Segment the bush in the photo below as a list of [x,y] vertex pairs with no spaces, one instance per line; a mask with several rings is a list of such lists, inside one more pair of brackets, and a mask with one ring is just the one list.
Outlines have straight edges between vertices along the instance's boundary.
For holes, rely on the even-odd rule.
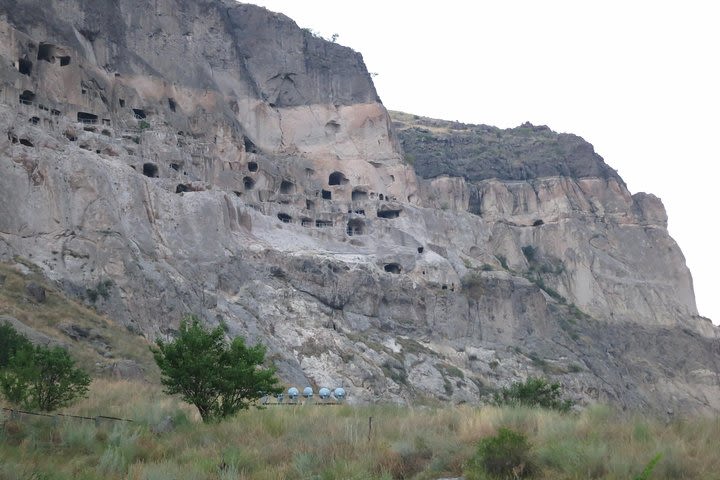
[[483,439],[479,443],[476,453],[470,461],[464,475],[469,480],[496,479],[508,479],[527,478],[533,476],[537,469],[531,451],[532,447],[525,435],[506,428],[500,428],[497,435]]
[[19,350],[24,348],[31,347],[29,340],[23,335],[17,332],[13,326],[10,323],[4,322],[0,326],[0,370],[8,366],[10,360],[15,354]]
[[80,369],[75,367],[75,363],[66,350],[60,347],[30,346],[25,346],[16,351],[10,360],[6,369],[0,373],[0,390],[10,402],[28,409],[36,409],[49,412],[70,404],[76,399],[85,396],[91,380],[87,373]]
[[265,356],[265,347],[260,344],[247,348],[242,337],[237,337],[228,345],[224,338],[223,327],[218,327],[211,331],[206,330],[194,316],[181,321],[179,336],[168,344],[159,339],[153,353],[162,374],[162,384],[166,387],[165,392],[169,394],[180,394],[185,401],[196,406],[204,422],[232,415],[242,409],[248,408],[251,402],[267,395],[281,392],[274,368],[260,368]]
[[524,382],[516,382],[509,387],[503,388],[494,395],[494,404],[501,405],[538,407],[556,410],[564,412],[568,411],[572,405],[571,400],[562,400],[562,386],[559,382],[551,383],[546,379],[535,377],[530,377]]

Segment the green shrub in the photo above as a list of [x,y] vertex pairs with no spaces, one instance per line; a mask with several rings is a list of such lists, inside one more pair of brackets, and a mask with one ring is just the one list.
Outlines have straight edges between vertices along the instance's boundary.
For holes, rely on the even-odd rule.
[[60,347],[31,346],[19,349],[10,359],[7,368],[0,373],[0,390],[10,403],[30,409],[37,409],[49,412],[70,404],[77,398],[84,397],[87,393],[91,380],[87,373],[80,369],[75,367],[75,363],[66,350]]
[[0,326],[0,369],[7,367],[11,358],[15,355],[18,350],[31,346],[29,340],[23,335],[17,332],[13,326],[9,323],[3,322]]
[[569,410],[572,405],[571,400],[562,400],[562,386],[559,382],[551,383],[546,379],[535,377],[530,377],[524,382],[517,382],[508,387],[503,388],[495,394],[494,399],[495,404],[500,405],[520,406],[538,407],[556,410],[564,412]]
[[475,454],[468,464],[465,473],[467,480],[499,479],[512,479],[532,477],[536,473],[537,469],[532,453],[532,446],[524,434],[505,428],[500,428],[497,435],[483,439],[479,443]]

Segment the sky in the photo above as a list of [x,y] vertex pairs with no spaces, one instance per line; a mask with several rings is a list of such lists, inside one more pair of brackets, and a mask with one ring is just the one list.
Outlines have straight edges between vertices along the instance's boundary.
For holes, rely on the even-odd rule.
[[718,205],[715,189],[720,179],[720,27],[720,3],[709,0],[651,1],[504,0],[480,1],[445,0],[441,2],[417,1],[259,0],[252,2],[283,14],[328,39],[337,33],[337,42],[361,52],[386,108],[436,118],[508,128],[527,122],[582,136],[622,176],[632,193],[651,192],[662,199],[669,217],[669,232],[682,249],[692,274],[699,313],[720,323],[720,298],[715,287],[720,271],[720,247],[713,235],[720,228],[711,213]]

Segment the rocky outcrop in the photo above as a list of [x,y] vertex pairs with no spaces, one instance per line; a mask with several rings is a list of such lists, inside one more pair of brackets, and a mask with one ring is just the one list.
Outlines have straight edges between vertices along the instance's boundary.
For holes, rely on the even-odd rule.
[[2,85],[0,155],[0,257],[24,256],[67,292],[90,301],[121,324],[150,338],[173,334],[182,316],[193,312],[212,325],[223,324],[229,334],[264,342],[287,383],[345,387],[352,401],[414,401],[426,397],[474,403],[493,388],[535,373],[556,376],[583,402],[600,400],[667,411],[719,408],[714,326],[697,317],[690,277],[680,251],[668,234],[663,206],[653,195],[630,195],[621,179],[579,138],[528,125],[507,131],[397,115],[393,127],[358,53],[313,36],[282,15],[229,1],[158,0],[153,7],[132,0],[49,2],[0,0],[0,60]]

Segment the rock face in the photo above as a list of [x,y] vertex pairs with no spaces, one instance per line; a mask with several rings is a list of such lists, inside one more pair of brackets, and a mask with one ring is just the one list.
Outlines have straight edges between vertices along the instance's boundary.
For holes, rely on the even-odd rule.
[[621,179],[581,138],[527,125],[506,131],[396,114],[394,127],[378,97],[359,54],[301,30],[287,17],[230,0],[190,1],[79,0],[62,2],[0,0],[0,129],[0,259],[24,256],[71,294],[86,297],[120,323],[151,338],[173,334],[182,316],[194,312],[211,325],[224,324],[229,334],[264,341],[287,383],[347,388],[350,401],[414,401],[427,398],[474,402],[493,388],[534,374],[558,377],[579,402],[610,401],[632,408],[715,411],[720,407],[716,329],[696,313],[691,278],[679,249],[667,233],[664,207],[653,195],[630,195]]

